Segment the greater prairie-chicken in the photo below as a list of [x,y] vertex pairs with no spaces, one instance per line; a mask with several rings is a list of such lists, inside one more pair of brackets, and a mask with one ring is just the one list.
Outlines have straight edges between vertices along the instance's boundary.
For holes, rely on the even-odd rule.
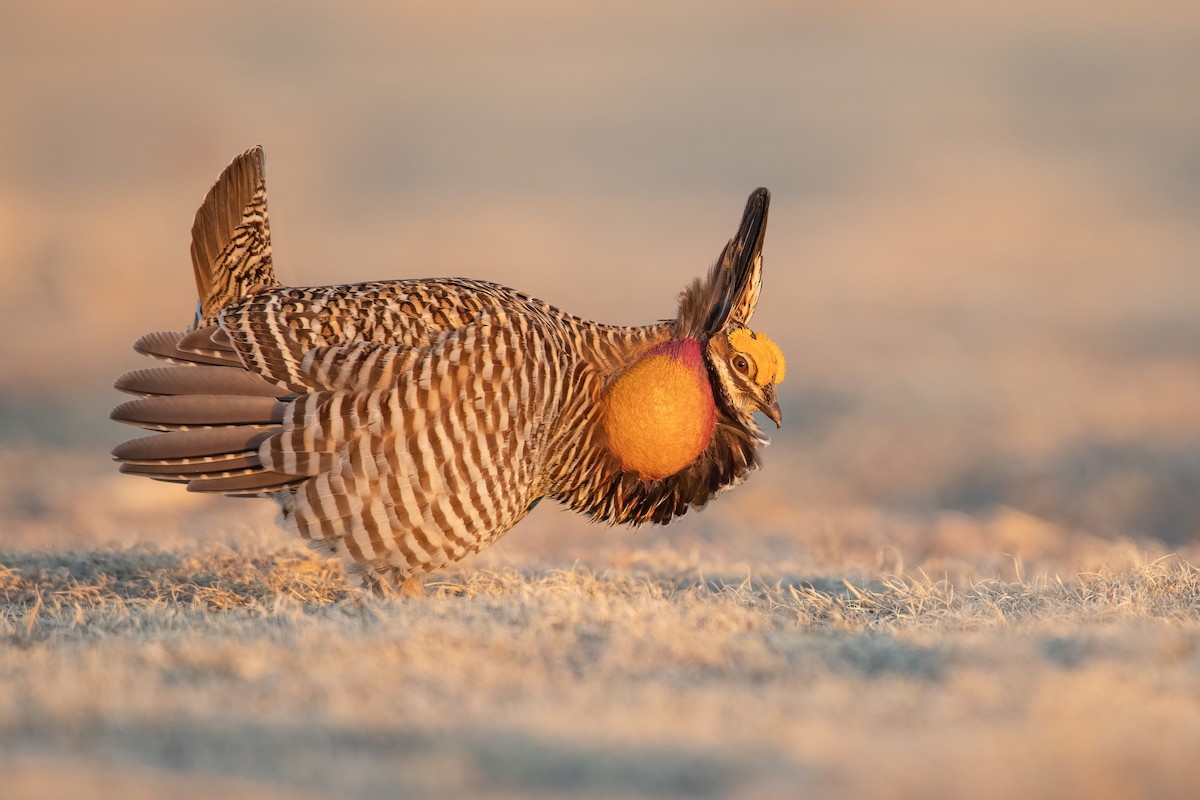
[[341,555],[369,586],[406,585],[493,542],[547,495],[600,522],[664,524],[746,479],[765,440],[751,415],[757,410],[781,424],[775,386],[784,379],[785,361],[776,344],[747,327],[759,296],[769,193],[763,188],[751,193],[740,227],[708,274],[683,290],[676,318],[643,327],[616,327],[580,319],[520,292],[476,279],[412,279],[309,288],[284,288],[274,276],[260,147],[235,159],[210,190],[193,223],[191,252],[199,298],[194,321],[186,333],[151,332],[134,343],[134,350],[172,364],[126,372],[115,387],[140,397],[114,408],[113,419],[162,432],[125,442],[112,452],[126,473],[187,484],[189,491],[272,498],[280,507],[279,523],[323,552]]

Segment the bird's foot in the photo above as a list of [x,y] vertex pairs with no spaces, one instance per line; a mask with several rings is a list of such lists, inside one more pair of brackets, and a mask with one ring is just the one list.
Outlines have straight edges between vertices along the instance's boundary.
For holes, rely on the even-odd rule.
[[404,580],[400,587],[400,593],[406,597],[416,599],[426,599],[426,590],[424,582],[420,576],[410,576]]

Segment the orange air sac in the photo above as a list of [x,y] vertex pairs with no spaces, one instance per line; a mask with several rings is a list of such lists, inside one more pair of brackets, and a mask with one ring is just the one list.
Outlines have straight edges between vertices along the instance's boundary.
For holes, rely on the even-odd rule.
[[610,449],[626,470],[638,473],[644,479],[658,479],[673,475],[694,461],[708,447],[715,425],[715,408],[712,390],[698,340],[686,339],[667,342],[654,348],[623,372],[610,387],[605,396],[604,427]]

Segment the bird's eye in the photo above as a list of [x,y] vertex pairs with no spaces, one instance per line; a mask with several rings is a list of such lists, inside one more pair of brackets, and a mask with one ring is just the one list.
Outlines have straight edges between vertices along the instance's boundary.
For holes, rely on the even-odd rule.
[[740,372],[744,373],[748,371],[749,366],[747,360],[743,357],[739,356],[735,359],[734,364],[735,368]]

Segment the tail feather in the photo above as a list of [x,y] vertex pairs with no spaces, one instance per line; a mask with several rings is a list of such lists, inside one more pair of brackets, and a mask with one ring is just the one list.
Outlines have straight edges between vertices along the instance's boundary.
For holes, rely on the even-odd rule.
[[[190,491],[225,493],[254,496],[282,490],[305,480],[307,476],[279,473],[265,467],[260,452],[262,445],[281,433],[281,424],[291,401],[268,396],[182,394],[178,395],[151,395],[119,405],[111,414],[113,419],[133,425],[165,432],[129,440],[113,449],[113,457],[120,463],[120,472],[164,481],[187,483]],[[191,367],[164,370],[191,373],[205,368]]]
[[158,478],[171,478],[179,480],[188,480],[221,477],[244,474],[248,471],[261,466],[261,462],[256,452],[207,457],[203,459],[181,459],[176,463],[152,464],[122,463],[119,468],[121,473]]
[[168,431],[234,425],[268,425],[280,423],[288,404],[269,397],[226,395],[184,395],[180,396],[150,396],[126,402],[116,407],[109,416],[114,420],[145,428]]
[[191,252],[199,301],[195,328],[213,324],[222,308],[235,300],[264,289],[279,286],[273,270],[265,185],[263,150],[256,146],[234,159],[211,189],[197,212],[193,226]]
[[217,324],[201,327],[184,334],[177,343],[178,349],[186,353],[193,353],[199,355],[226,360],[238,358],[236,352],[229,338],[219,326]]
[[159,331],[146,334],[134,342],[133,349],[137,352],[172,364],[204,364],[220,366],[241,367],[241,362],[233,351],[226,352],[215,349],[198,352],[194,350],[184,350],[179,346],[185,337],[184,333]]
[[[273,486],[279,483],[277,476],[264,470],[259,451],[260,445],[275,434],[278,428],[253,426],[229,426],[202,430],[172,431],[128,441],[114,449],[112,456],[121,463],[119,470],[123,473],[172,482],[204,482],[207,487],[218,486],[211,481],[239,478],[236,489],[245,490],[247,482],[259,486]],[[246,476],[260,475],[265,477],[251,479]],[[203,491],[218,491],[214,487]]]
[[113,450],[114,459],[127,463],[150,464],[185,463],[194,459],[242,454],[248,452],[257,452],[263,441],[273,435],[275,428],[266,426],[229,426],[208,429],[166,432],[138,438],[124,442]]
[[257,496],[282,490],[303,483],[307,478],[258,469],[247,471],[240,475],[197,480],[191,480],[188,485],[188,492],[204,492],[230,494],[237,496]]
[[270,397],[285,396],[287,392],[258,376],[244,370],[209,365],[177,366],[146,368],[126,372],[116,380],[114,387],[122,392],[143,396],[161,396],[207,394]]

